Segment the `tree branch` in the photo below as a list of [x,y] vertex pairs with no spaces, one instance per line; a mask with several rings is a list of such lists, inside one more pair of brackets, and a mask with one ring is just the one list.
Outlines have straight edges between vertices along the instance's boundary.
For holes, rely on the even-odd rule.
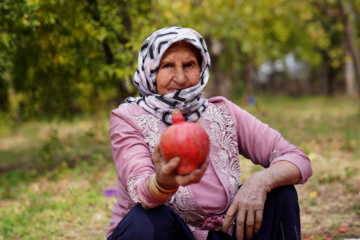
[[315,6],[325,15],[331,18],[335,18],[339,17],[340,14],[337,9],[329,9],[326,5],[321,3],[317,1],[310,1],[311,4]]

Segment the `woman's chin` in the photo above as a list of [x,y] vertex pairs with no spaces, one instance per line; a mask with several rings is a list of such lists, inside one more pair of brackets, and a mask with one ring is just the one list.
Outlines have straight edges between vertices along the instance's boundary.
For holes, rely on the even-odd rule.
[[173,89],[169,90],[165,93],[168,94],[173,93],[179,90],[182,90],[180,89]]

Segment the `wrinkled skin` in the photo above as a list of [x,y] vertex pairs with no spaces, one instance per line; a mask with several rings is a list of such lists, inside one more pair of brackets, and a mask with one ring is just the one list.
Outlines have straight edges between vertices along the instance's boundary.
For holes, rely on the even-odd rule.
[[[244,183],[237,193],[230,206],[227,211],[223,225],[222,231],[227,232],[233,219],[236,218],[236,231],[237,239],[251,239],[254,233],[257,233],[260,229],[262,221],[265,202],[267,194],[273,189],[279,187],[298,183],[301,179],[301,173],[297,166],[287,161],[279,161],[268,168],[255,173],[247,180]],[[244,228],[246,228],[246,236],[244,236]]]
[[163,95],[171,93],[176,91],[194,86],[198,84],[201,70],[195,54],[195,53],[187,46],[191,44],[184,42],[177,42],[172,45],[167,49],[162,58],[159,65],[159,69],[157,73],[157,93]]
[[[246,239],[252,239],[253,233],[257,233],[260,229],[262,221],[263,213],[266,197],[268,192],[270,192],[270,188],[264,186],[265,177],[263,175],[255,173],[246,181],[244,183],[237,193],[227,213],[223,226],[227,226],[229,222],[236,216],[237,231],[237,239],[244,239],[244,234],[243,229],[246,228]],[[227,227],[223,228],[227,231]]]

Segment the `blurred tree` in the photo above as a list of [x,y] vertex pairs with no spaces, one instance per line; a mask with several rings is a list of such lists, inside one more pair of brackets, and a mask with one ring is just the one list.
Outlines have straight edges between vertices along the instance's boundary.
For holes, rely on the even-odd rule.
[[329,1],[315,0],[310,2],[314,7],[312,10],[314,16],[311,22],[316,22],[317,25],[320,26],[323,31],[327,44],[324,46],[319,45],[314,48],[314,51],[318,51],[321,55],[322,59],[319,69],[323,72],[326,77],[325,85],[326,89],[325,90],[327,95],[330,96],[334,94],[334,85],[336,80],[340,73],[341,67],[341,63],[343,59],[343,42],[344,38],[340,33],[342,26],[341,22],[339,22],[338,15],[336,8],[336,3]]
[[[303,81],[302,87],[322,86],[327,95],[333,95],[339,80],[344,86],[343,68],[346,57],[345,36],[344,32],[345,26],[341,18],[339,6],[336,0],[318,0],[298,1],[280,0],[268,1],[264,0],[250,1],[220,0],[206,0],[202,1],[192,0],[174,1],[156,0],[156,15],[162,16],[159,21],[162,25],[178,25],[192,27],[204,35],[208,43],[212,59],[212,82],[215,86],[209,95],[226,95],[227,89],[222,89],[223,86],[233,86],[240,85],[249,95],[253,94],[252,80],[260,65],[266,61],[273,62],[279,59],[283,60],[288,53],[294,54],[297,59],[304,60],[315,75]],[[360,12],[359,0],[351,0],[355,13]],[[212,51],[214,47],[218,49],[214,44],[220,46],[220,53]],[[355,40],[359,37],[354,33],[351,39]],[[314,90],[306,90],[307,93],[318,92]],[[289,80],[285,78],[283,84],[288,84]],[[231,80],[231,84],[226,83]]]
[[360,56],[359,49],[357,43],[356,36],[354,32],[354,28],[352,22],[352,11],[349,10],[348,4],[346,4],[344,0],[338,0],[339,10],[340,8],[340,14],[343,22],[346,41],[346,45],[348,50],[351,54],[354,66],[356,76],[358,85],[359,86],[358,90],[360,93]]
[[[192,0],[182,1],[163,1],[156,1],[157,13],[163,14],[162,22],[166,25],[180,25],[194,28],[204,35],[208,42],[213,61],[212,68],[213,73],[212,80],[215,86],[211,95],[219,94],[219,87],[226,84],[228,78],[233,86],[239,85],[246,89],[248,95],[252,95],[252,79],[259,66],[265,61],[272,61],[285,58],[286,54],[292,52],[299,58],[306,60],[311,65],[317,66],[321,64],[322,58],[321,53],[313,49],[317,47],[324,49],[328,46],[328,40],[325,31],[318,22],[309,22],[313,19],[312,6],[306,2],[282,0],[269,1],[263,0],[252,1],[212,0],[196,1]],[[220,51],[216,53],[213,51],[214,43],[221,46]]]
[[[330,42],[329,43],[328,47],[320,50],[323,57],[324,66],[326,67],[327,75],[327,95],[333,95],[334,91],[333,87],[337,76],[342,73],[341,78],[343,82],[349,77],[347,73],[346,66],[350,63],[354,63],[355,75],[359,84],[360,82],[360,60],[357,39],[359,38],[356,34],[355,28],[353,26],[353,22],[356,18],[356,9],[359,9],[360,5],[358,0],[352,1],[347,1],[339,0],[335,1],[331,0],[312,0],[311,2],[316,8],[314,12],[316,14],[315,18],[323,28],[327,30],[326,33]],[[358,90],[360,93],[360,88],[357,89],[347,90],[356,100],[358,97]],[[352,61],[349,61],[349,51]],[[344,84],[347,86],[351,86],[351,84]]]
[[[311,70],[313,76],[308,79],[300,79],[300,75],[296,81],[303,81],[302,87],[323,86],[320,76],[326,75],[325,85],[329,96],[334,92],[337,81],[344,81],[341,74],[344,70],[347,50],[354,53],[359,42],[359,24],[355,24],[360,18],[360,0],[309,0],[305,1],[273,0],[244,1],[240,0],[107,0],[80,0],[76,1],[54,0],[1,0],[0,8],[0,111],[8,111],[17,119],[33,117],[39,115],[53,115],[70,116],[80,111],[95,111],[109,105],[115,106],[128,96],[136,92],[131,82],[137,62],[137,54],[144,39],[154,30],[171,25],[175,25],[193,28],[203,35],[207,42],[212,59],[212,70],[209,95],[229,95],[231,90],[237,93],[244,92],[248,95],[254,95],[253,79],[262,63],[267,62],[284,61],[287,54],[292,53],[296,59],[304,60]],[[286,90],[285,84],[292,82],[283,75],[284,80],[277,85]],[[341,8],[341,2],[347,2],[353,9],[347,8]],[[358,64],[353,54],[353,64]]]
[[5,70],[11,68],[12,64],[11,58],[11,54],[14,50],[13,42],[14,43],[15,34],[9,31],[10,26],[13,24],[13,18],[17,19],[18,15],[12,11],[12,6],[10,5],[10,1],[2,1],[0,4],[0,30],[1,34],[0,35],[0,111],[4,111],[8,110],[10,104],[10,100],[8,94],[8,84],[5,78]]
[[[1,31],[0,45],[2,49],[1,54],[5,56],[4,60],[0,62],[0,71],[10,73],[9,81],[12,81],[7,86],[12,87],[16,94],[22,96],[14,109],[18,108],[24,117],[33,116],[37,114],[69,116],[81,110],[93,111],[104,106],[107,101],[117,98],[117,102],[133,93],[129,80],[132,76],[136,65],[136,54],[140,44],[138,39],[146,34],[147,18],[150,8],[150,1],[133,0],[129,1],[106,1],[88,0],[70,1],[58,0],[50,1],[34,0],[20,1],[5,0],[0,3]],[[5,82],[2,77],[0,81]]]

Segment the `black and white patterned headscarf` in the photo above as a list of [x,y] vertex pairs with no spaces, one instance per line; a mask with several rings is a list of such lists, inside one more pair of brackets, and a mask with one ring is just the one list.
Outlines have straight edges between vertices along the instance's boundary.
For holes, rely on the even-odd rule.
[[[168,27],[156,31],[147,38],[144,42],[139,53],[138,60],[138,66],[133,81],[141,97],[129,97],[119,106],[124,106],[130,104],[137,104],[141,107],[166,123],[172,124],[171,111],[179,109],[184,116],[186,121],[196,122],[205,110],[208,104],[207,100],[201,93],[208,82],[210,70],[210,58],[205,41],[199,33],[192,29],[177,27]],[[174,43],[180,41],[185,41],[191,44],[201,51],[202,59],[202,63],[200,76],[198,84],[194,86],[164,95],[157,94],[156,87],[156,78],[159,65],[161,59],[166,50]]]

